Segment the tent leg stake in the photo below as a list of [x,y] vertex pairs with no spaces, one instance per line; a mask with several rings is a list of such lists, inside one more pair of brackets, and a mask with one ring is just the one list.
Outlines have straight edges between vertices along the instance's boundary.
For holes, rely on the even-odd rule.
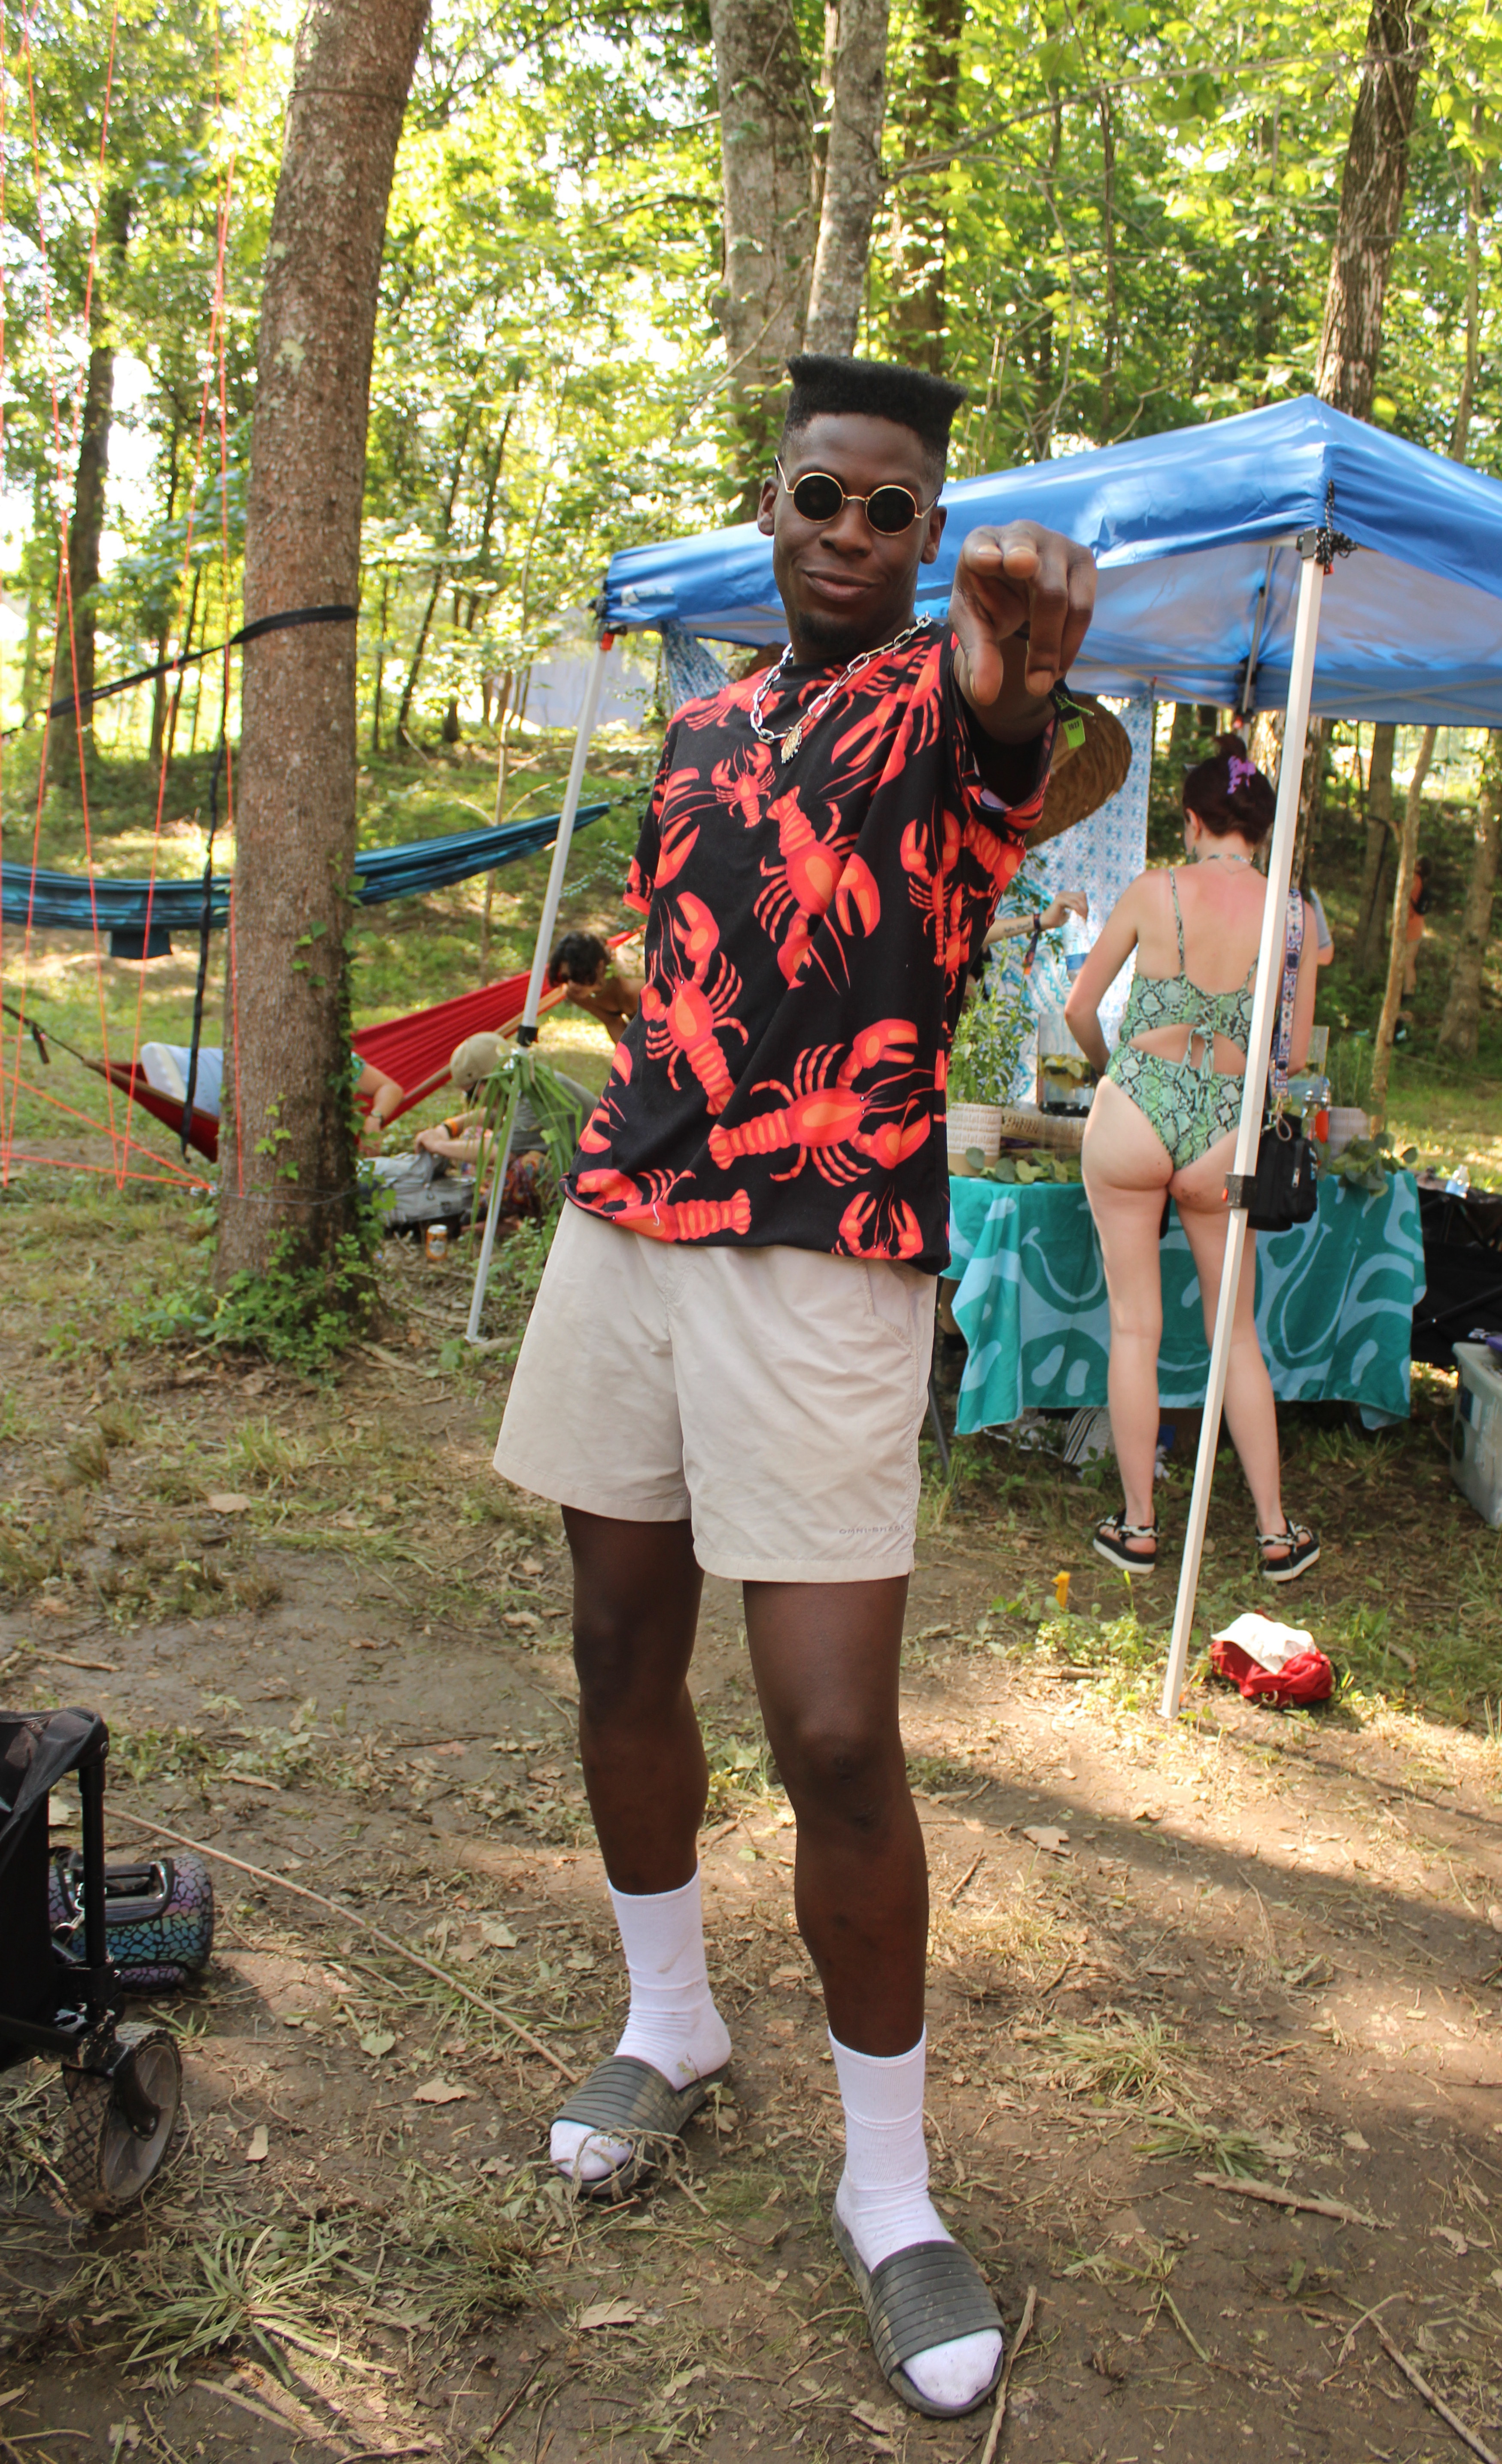
[[[1302,561],[1275,815],[1268,864],[1268,882],[1246,1064],[1244,1089],[1232,1170],[1245,1177],[1253,1174],[1259,1145],[1274,1021],[1281,989],[1287,913],[1324,572],[1317,556],[1317,534],[1304,534],[1298,542]],[[1185,1674],[1211,1489],[1236,1299],[1247,1242],[1247,1214],[1231,1210],[1210,1357],[1206,1397],[1160,1712],[1165,1721],[1177,1717]]]

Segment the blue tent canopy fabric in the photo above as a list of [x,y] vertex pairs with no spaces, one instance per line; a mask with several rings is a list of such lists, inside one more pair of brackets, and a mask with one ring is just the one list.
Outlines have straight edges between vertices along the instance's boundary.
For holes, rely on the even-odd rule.
[[[149,893],[151,947],[144,955],[164,955],[169,932],[197,933],[203,920],[203,880],[94,879],[6,862],[3,866],[3,914],[7,924],[90,931],[95,923],[118,941],[140,941],[146,931]],[[364,906],[422,893],[514,862],[553,845],[561,816],[554,812],[497,829],[481,828],[363,854],[357,859],[356,898]],[[214,875],[210,892],[210,923],[218,929],[228,920],[231,884],[228,876]],[[574,826],[583,827],[610,809],[606,802],[581,806]],[[144,951],[116,946],[113,956],[142,956]]]
[[[938,562],[919,570],[918,610],[943,613],[960,545],[971,528],[1029,517],[1092,547],[1100,571],[1095,619],[1071,678],[1079,690],[1234,705],[1253,656],[1250,707],[1281,708],[1287,700],[1299,569],[1296,536],[1329,520],[1356,548],[1336,562],[1323,593],[1313,696],[1316,713],[1413,723],[1502,725],[1502,484],[1307,398],[1209,424],[952,484],[943,493],[948,520]],[[624,550],[610,561],[604,622],[614,632],[672,625],[697,638],[762,645],[785,640],[785,623],[771,573],[771,542],[749,523],[706,537]]]

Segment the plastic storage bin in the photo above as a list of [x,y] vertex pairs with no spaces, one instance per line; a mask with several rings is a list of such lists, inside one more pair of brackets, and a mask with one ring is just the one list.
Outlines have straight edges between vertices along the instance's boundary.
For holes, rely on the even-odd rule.
[[1457,1485],[1488,1524],[1502,1528],[1502,1367],[1485,1344],[1459,1342],[1453,1346],[1459,1380],[1451,1445],[1451,1470]]

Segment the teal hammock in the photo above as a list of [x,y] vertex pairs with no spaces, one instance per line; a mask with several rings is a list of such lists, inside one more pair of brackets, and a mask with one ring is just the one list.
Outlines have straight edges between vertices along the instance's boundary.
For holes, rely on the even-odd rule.
[[[170,955],[172,931],[197,935],[207,920],[203,880],[95,879],[7,862],[1,866],[4,921],[12,927],[109,932],[112,957],[144,958]],[[522,859],[554,844],[560,816],[554,812],[497,829],[483,827],[396,847],[366,851],[358,857],[354,895],[364,906],[421,894]],[[221,929],[229,918],[230,876],[215,874],[210,886],[207,921]],[[580,806],[574,827],[583,828],[610,809],[607,801]]]

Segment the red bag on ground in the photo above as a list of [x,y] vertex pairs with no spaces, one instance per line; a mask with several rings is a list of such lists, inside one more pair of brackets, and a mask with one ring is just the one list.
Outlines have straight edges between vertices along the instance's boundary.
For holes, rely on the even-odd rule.
[[1236,1686],[1248,1701],[1266,1699],[1279,1704],[1307,1705],[1328,1701],[1334,1690],[1335,1671],[1325,1653],[1313,1645],[1291,1656],[1278,1672],[1263,1667],[1245,1648],[1228,1639],[1216,1638],[1211,1644],[1211,1663],[1216,1673]]

